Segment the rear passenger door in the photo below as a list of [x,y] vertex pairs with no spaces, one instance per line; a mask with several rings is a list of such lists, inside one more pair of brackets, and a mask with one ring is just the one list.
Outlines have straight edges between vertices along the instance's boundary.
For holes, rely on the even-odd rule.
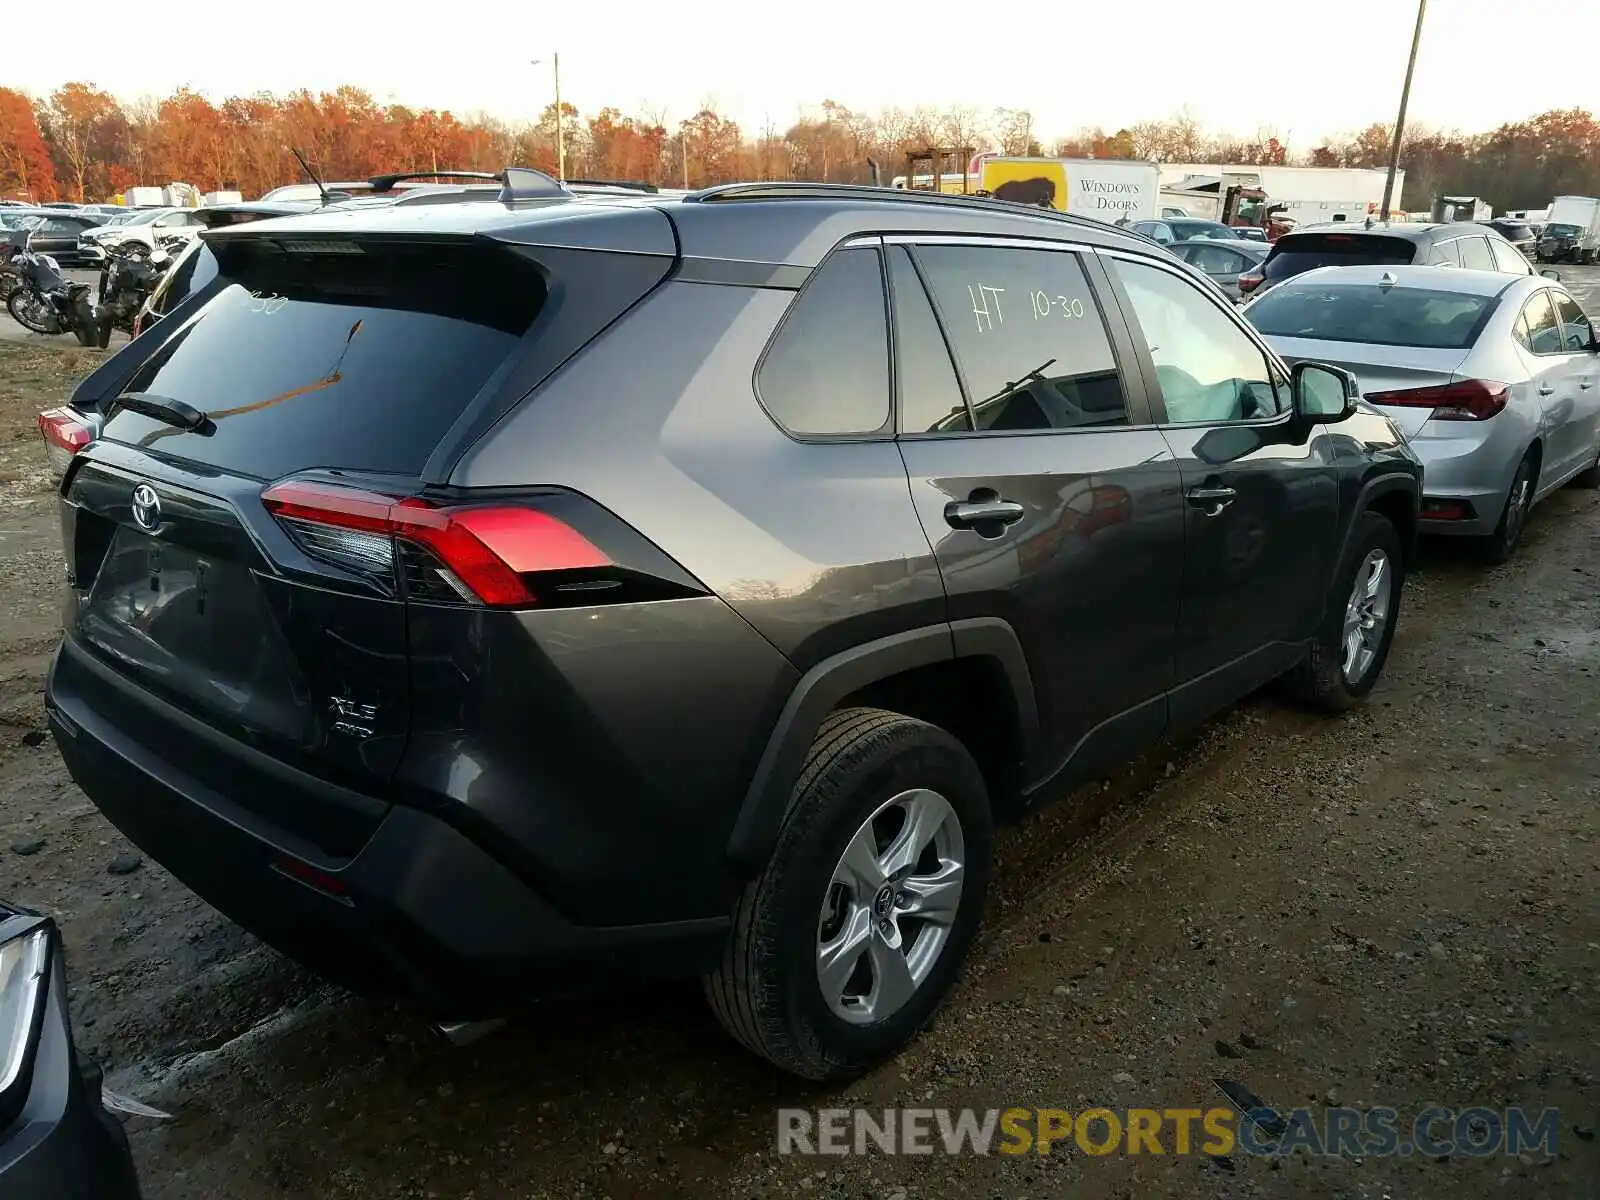
[[1044,243],[889,238],[888,247],[895,341],[898,437],[915,503],[943,576],[952,620],[999,617],[1010,624],[1025,647],[1040,708],[1040,757],[1033,775],[1049,775],[1070,763],[1073,778],[1117,759],[1161,732],[1165,723],[1165,692],[1171,685],[1183,530],[1177,466],[1154,426],[1117,307],[1106,301],[1103,270],[1093,252]]
[[1336,548],[1339,502],[1333,434],[1294,419],[1288,380],[1227,306],[1164,263],[1115,252],[1105,256],[1121,296],[1146,377],[1154,381],[1151,402],[1180,468],[1185,504],[1184,570],[1177,633],[1177,684],[1170,706],[1174,726],[1199,720],[1290,667],[1323,615]]

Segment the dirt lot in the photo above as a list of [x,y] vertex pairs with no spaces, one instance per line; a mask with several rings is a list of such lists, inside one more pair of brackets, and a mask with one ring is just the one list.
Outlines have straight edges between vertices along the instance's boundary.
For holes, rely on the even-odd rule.
[[[130,848],[68,781],[44,730],[38,688],[55,627],[60,553],[32,417],[94,359],[26,344],[0,347],[0,893],[56,914],[70,944],[74,1011],[83,1048],[109,1068],[114,1086],[177,1114],[171,1122],[132,1121],[133,1144],[149,1200],[365,1197],[978,1197],[1311,1196],[1599,1196],[1600,1018],[1600,693],[1600,495],[1569,489],[1538,509],[1516,561],[1493,571],[1434,549],[1410,581],[1390,670],[1365,711],[1324,722],[1265,696],[1005,833],[989,924],[971,969],[936,1024],[903,1056],[847,1090],[813,1089],[775,1075],[725,1040],[690,988],[547,1007],[470,1049],[451,1049],[411,1017],[328,989],[232,927]],[[1557,1159],[1247,1159],[1090,1157],[1060,1145],[1048,1158],[782,1159],[772,1151],[778,1106],[1212,1106],[1215,1076],[1237,1079],[1272,1104],[1561,1108]]]

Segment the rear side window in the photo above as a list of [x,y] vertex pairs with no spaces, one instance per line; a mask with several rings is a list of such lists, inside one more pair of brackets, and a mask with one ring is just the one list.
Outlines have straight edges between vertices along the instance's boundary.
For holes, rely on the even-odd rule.
[[1541,291],[1528,301],[1520,315],[1515,334],[1517,340],[1527,349],[1536,354],[1552,354],[1561,352],[1561,334],[1547,292]]
[[1072,252],[1001,247],[935,245],[916,248],[968,390],[975,427],[979,433],[1115,426],[1128,424],[1126,402],[1105,323],[1078,256]]
[[888,424],[891,400],[886,304],[879,250],[865,247],[845,249],[832,254],[817,270],[788,311],[758,370],[757,389],[761,402],[774,420],[791,434],[817,436],[862,434],[880,431]]
[[1273,284],[1313,269],[1326,266],[1379,265],[1400,265],[1412,263],[1415,253],[1414,244],[1402,238],[1370,234],[1289,234],[1279,239],[1265,265],[1265,280]]
[[947,346],[924,287],[904,246],[894,246],[889,249],[893,300],[898,389],[900,402],[900,430],[904,433],[939,433],[972,432],[972,425]]
[[1436,244],[1430,252],[1427,264],[1456,267],[1461,266],[1460,246],[1458,241],[1453,240]]
[[1478,236],[1461,238],[1458,244],[1461,256],[1461,264],[1463,268],[1482,270],[1495,270],[1494,258],[1489,248],[1488,239]]
[[1496,298],[1417,288],[1380,289],[1369,285],[1313,284],[1309,281],[1284,284],[1258,299],[1244,315],[1263,335],[1328,341],[1442,349],[1464,349],[1472,345],[1497,304]]
[[169,339],[135,374],[125,388],[180,400],[206,413],[213,428],[190,433],[128,410],[114,410],[106,436],[266,480],[317,465],[416,474],[446,432],[536,319],[546,299],[542,277],[532,263],[510,250],[465,244],[339,242],[348,252],[284,252],[265,239],[236,244],[220,255],[225,284],[192,321]]

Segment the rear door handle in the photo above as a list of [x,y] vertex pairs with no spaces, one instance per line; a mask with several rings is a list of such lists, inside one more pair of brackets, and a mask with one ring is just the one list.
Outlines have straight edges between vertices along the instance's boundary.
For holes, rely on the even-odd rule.
[[1218,486],[1214,487],[1197,487],[1190,489],[1186,496],[1192,506],[1204,509],[1207,516],[1218,516],[1236,497],[1236,490],[1230,487]]
[[1539,395],[1546,396],[1553,394],[1556,389],[1552,384],[1546,382],[1540,384],[1537,389]]
[[1580,390],[1591,390],[1594,386],[1594,381],[1586,379],[1580,382]]
[[949,502],[945,508],[945,519],[950,526],[959,529],[971,529],[985,525],[1007,526],[1021,520],[1026,513],[1022,504],[995,497],[991,499],[985,499]]

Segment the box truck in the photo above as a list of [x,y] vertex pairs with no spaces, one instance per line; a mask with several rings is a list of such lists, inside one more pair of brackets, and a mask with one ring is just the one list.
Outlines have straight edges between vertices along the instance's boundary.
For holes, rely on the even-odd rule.
[[1581,196],[1558,196],[1552,201],[1536,253],[1540,262],[1554,262],[1568,260],[1577,263],[1594,263],[1600,256],[1600,198]]
[[984,158],[980,166],[979,189],[999,199],[1085,216],[1113,224],[1123,220],[1155,219],[1159,211],[1160,169],[1155,163],[1123,160],[1037,158],[996,156]]

